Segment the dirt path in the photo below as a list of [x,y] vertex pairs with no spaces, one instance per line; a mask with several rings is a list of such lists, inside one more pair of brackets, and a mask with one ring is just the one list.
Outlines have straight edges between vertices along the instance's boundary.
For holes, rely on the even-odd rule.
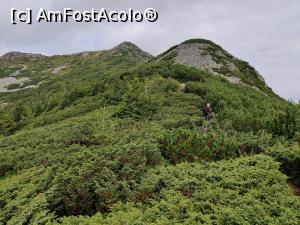
[[295,185],[293,182],[289,181],[287,182],[289,186],[293,189],[294,193],[294,195],[299,196],[300,196],[300,187]]

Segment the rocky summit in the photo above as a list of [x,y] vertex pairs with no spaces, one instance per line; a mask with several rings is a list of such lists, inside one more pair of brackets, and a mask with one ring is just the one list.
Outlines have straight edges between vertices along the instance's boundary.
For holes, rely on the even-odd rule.
[[218,45],[208,40],[202,39],[192,39],[184,42],[178,45],[174,46],[167,51],[160,55],[154,60],[159,61],[168,61],[172,60],[173,63],[186,65],[200,69],[205,70],[213,74],[221,76],[228,80],[229,82],[237,84],[249,84],[250,86],[258,88],[257,85],[253,85],[255,81],[264,90],[266,86],[264,78],[251,66],[246,62],[238,59],[226,51]]

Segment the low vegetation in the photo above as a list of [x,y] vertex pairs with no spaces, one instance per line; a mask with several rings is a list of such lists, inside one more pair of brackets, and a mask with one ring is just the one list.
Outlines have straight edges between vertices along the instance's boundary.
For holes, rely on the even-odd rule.
[[[25,60],[15,60],[10,64],[28,64],[27,76],[40,76],[44,82],[36,89],[28,89],[12,93],[1,93],[0,100],[11,104],[0,108],[0,224],[46,224],[50,225],[65,224],[219,224],[300,224],[300,200],[287,184],[287,180],[299,185],[300,127],[300,105],[289,103],[273,94],[266,95],[249,87],[233,84],[208,72],[166,61],[145,63],[148,59],[145,54],[132,58],[132,52],[137,53],[136,49],[129,54],[124,49],[120,52],[91,53],[84,57],[78,55],[43,58],[32,64]],[[211,103],[215,114],[212,121],[203,121],[202,108],[207,102]],[[70,66],[56,74],[51,74],[50,69],[66,64]],[[2,68],[8,63],[0,61]],[[34,71],[45,71],[34,75]]]

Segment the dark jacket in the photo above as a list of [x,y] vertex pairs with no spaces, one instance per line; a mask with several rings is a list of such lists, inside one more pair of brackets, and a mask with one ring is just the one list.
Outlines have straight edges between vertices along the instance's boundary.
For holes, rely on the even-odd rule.
[[205,108],[204,106],[203,112],[204,116],[210,115],[212,112],[212,111],[211,107],[207,106]]

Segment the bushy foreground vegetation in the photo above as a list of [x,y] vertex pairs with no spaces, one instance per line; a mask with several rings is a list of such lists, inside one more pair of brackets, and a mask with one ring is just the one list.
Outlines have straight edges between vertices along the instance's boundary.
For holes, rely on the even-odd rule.
[[[136,57],[136,51],[121,51],[94,53],[84,57],[77,55],[38,59],[38,61],[16,61],[15,64],[28,64],[29,76],[38,76],[31,69],[42,71],[61,65],[70,65],[58,74],[43,74],[44,82],[36,89],[0,95],[1,102],[9,103],[0,108],[0,224],[164,224],[300,224],[300,202],[286,183],[287,179],[299,185],[300,127],[300,107],[278,98],[275,94],[263,93],[250,87],[233,84],[208,72],[166,62],[142,64],[147,59],[144,53]],[[215,115],[212,121],[203,121],[202,108],[207,102],[211,102]],[[11,72],[2,61],[1,70]]]
[[[174,166],[160,166],[154,169],[149,170],[142,179],[139,189],[141,196],[147,196],[144,204],[138,203],[118,203],[113,205],[111,213],[107,216],[101,214],[97,214],[92,217],[69,217],[58,220],[63,224],[73,225],[78,224],[221,224],[299,224],[300,220],[299,212],[300,206],[300,201],[292,196],[285,183],[285,178],[278,170],[279,165],[273,161],[270,157],[262,156],[255,156],[209,164],[203,163],[185,163]],[[57,222],[48,224],[61,224]]]

